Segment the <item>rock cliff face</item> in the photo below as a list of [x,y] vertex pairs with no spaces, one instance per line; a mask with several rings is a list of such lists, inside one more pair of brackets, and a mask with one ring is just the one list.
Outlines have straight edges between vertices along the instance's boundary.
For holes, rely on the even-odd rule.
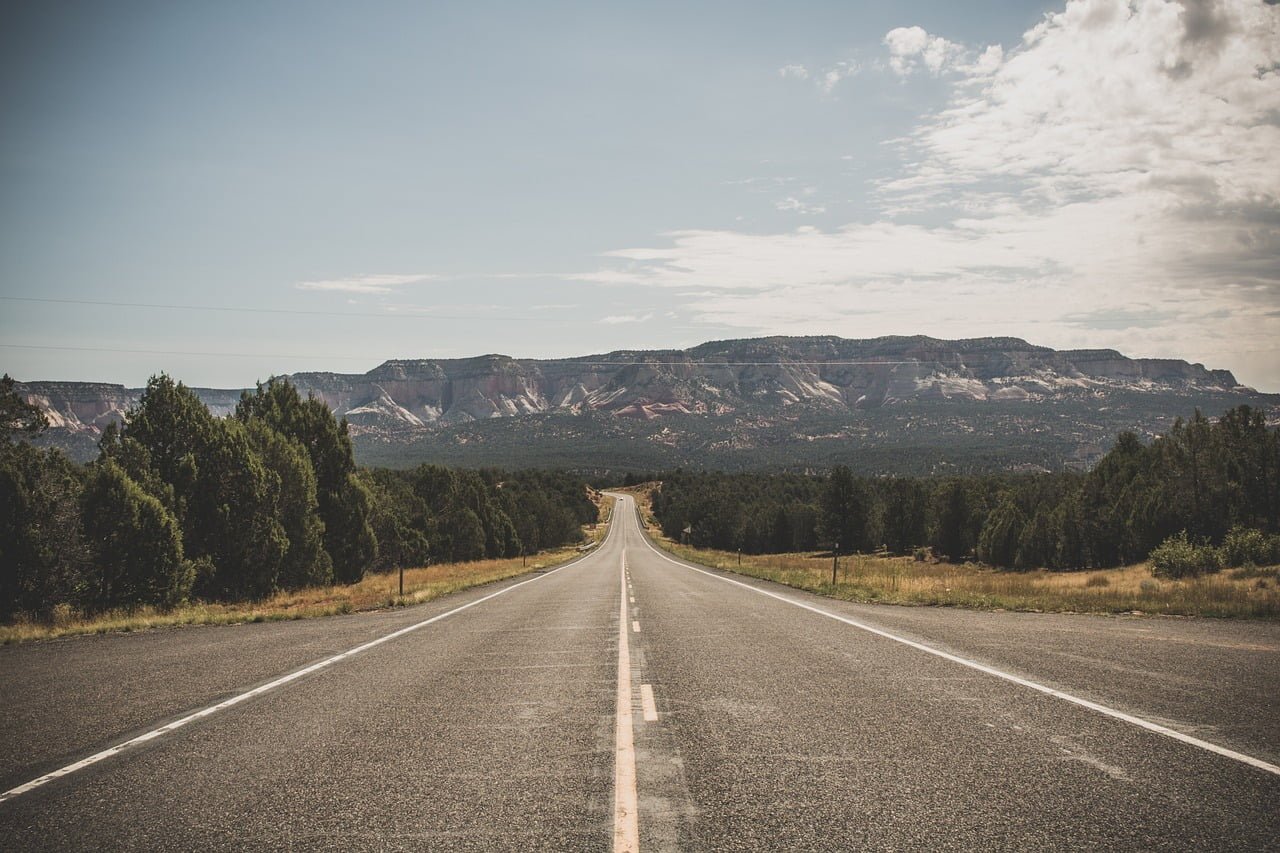
[[848,340],[829,336],[716,342],[681,351],[625,351],[561,361],[518,360],[496,355],[460,360],[394,360],[361,376],[305,373],[290,377],[302,390],[315,393],[357,427],[418,428],[537,413],[599,411],[625,417],[651,419],[672,414],[701,414],[800,406],[835,410],[866,409],[900,404],[919,399],[1024,400],[1067,394],[1103,394],[1119,390],[1242,390],[1230,372],[1175,360],[1129,359],[1114,351],[1055,351],[1018,340],[994,338],[950,341],[921,337]]
[[[108,424],[121,421],[129,408],[138,402],[143,389],[130,389],[121,385],[101,383],[37,381],[16,383],[16,389],[31,403],[39,406],[45,411],[52,433],[66,433],[90,436],[96,441]],[[223,417],[233,412],[242,390],[194,389],[200,398],[216,416]]]
[[[688,415],[708,415],[720,423],[746,423],[811,414],[829,416],[954,401],[982,407],[1068,399],[1097,403],[1119,395],[1215,395],[1265,397],[1239,385],[1230,372],[1170,359],[1131,359],[1111,350],[1056,351],[1011,337],[948,341],[919,336],[853,340],[825,336],[769,338],[712,342],[686,350],[626,351],[562,360],[519,360],[495,354],[460,360],[391,360],[364,374],[300,373],[288,377],[305,393],[313,393],[349,422],[355,436],[390,445],[477,422],[532,415],[595,415],[642,422],[662,422]],[[59,382],[22,383],[19,390],[50,413],[51,434],[96,440],[107,423],[120,420],[141,392],[115,385]],[[232,412],[241,390],[195,389],[218,416]]]

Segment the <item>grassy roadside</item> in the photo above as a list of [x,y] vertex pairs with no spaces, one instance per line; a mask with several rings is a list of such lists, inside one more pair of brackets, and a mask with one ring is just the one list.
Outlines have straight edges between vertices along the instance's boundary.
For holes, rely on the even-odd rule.
[[1042,612],[1131,613],[1225,617],[1280,617],[1280,567],[1227,571],[1194,579],[1168,580],[1154,578],[1146,564],[1085,572],[999,571],[970,564],[916,562],[911,557],[841,556],[836,581],[832,584],[832,559],[829,553],[750,555],[686,547],[662,536],[649,511],[647,492],[632,491],[654,542],[686,561],[771,581],[842,600],[908,605],[927,605]]
[[[91,634],[137,631],[165,627],[293,620],[419,604],[469,588],[560,565],[580,555],[586,549],[570,545],[531,556],[437,565],[404,570],[404,596],[399,595],[399,572],[370,574],[356,584],[315,587],[280,593],[260,601],[232,603],[194,602],[167,610],[145,607],[88,615],[60,607],[49,621],[20,621],[0,625],[0,644]],[[594,497],[600,512],[600,523],[583,527],[587,543],[598,543],[606,534],[614,499],[601,495]]]

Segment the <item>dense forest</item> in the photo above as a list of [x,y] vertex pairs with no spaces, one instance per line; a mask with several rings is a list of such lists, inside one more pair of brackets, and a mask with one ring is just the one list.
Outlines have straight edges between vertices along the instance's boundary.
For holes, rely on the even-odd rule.
[[837,548],[843,552],[883,550],[902,555],[924,548],[952,561],[975,559],[1002,568],[1066,570],[1116,566],[1171,555],[1183,560],[1169,573],[1181,574],[1212,569],[1215,561],[1280,562],[1280,431],[1267,427],[1263,413],[1241,405],[1212,422],[1198,412],[1146,445],[1131,433],[1122,433],[1111,450],[1087,473],[996,475],[920,479],[858,477],[839,465],[828,476],[692,473],[678,471],[664,476],[653,498],[653,510],[665,534],[699,546],[758,553]]
[[366,572],[437,562],[516,556],[580,539],[581,525],[595,520],[596,510],[581,479],[550,472],[455,471],[427,465],[408,471],[357,469],[347,428],[320,400],[302,397],[289,382],[273,381],[243,395],[233,417],[215,418],[189,388],[165,375],[152,378],[138,404],[104,433],[97,461],[79,466],[57,450],[42,451],[19,439],[40,433],[47,421],[18,395],[9,376],[0,381],[0,615],[45,614],[61,603],[90,611],[140,604],[170,605],[189,599],[234,600],[259,598],[281,589],[358,581]]

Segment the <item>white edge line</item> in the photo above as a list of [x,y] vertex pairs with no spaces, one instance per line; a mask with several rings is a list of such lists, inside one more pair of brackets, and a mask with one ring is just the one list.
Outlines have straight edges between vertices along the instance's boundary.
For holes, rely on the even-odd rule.
[[[535,577],[514,584],[448,611],[367,642],[204,708],[32,780],[0,793],[0,803],[24,794],[45,784],[103,761],[129,749],[170,733],[189,724],[286,685],[303,677],[365,651],[480,604],[528,584],[535,582],[576,564],[596,554],[595,550]],[[611,527],[604,541],[608,540],[614,531]]]
[[647,722],[656,722],[658,719],[658,713],[656,709],[656,704],[652,686],[649,684],[642,684],[640,688],[643,713],[643,719]]
[[1153,722],[995,668],[891,633],[850,618],[833,613],[797,600],[689,565],[666,554],[651,543],[647,535],[642,535],[642,540],[652,551],[673,564],[778,600],[938,657],[1079,706],[1218,755],[1234,760],[1275,775],[1280,775],[1280,766],[1192,736]]

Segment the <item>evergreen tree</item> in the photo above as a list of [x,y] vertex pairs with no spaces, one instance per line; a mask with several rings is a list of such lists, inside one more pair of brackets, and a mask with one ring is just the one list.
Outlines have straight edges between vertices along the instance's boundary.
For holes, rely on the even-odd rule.
[[172,605],[185,599],[191,590],[194,574],[191,565],[183,561],[181,538],[176,521],[159,500],[143,491],[116,463],[109,459],[95,466],[84,489],[82,501],[85,534],[92,551],[95,584],[94,605],[103,608],[140,604]]
[[976,544],[976,535],[970,496],[967,484],[959,480],[950,480],[942,486],[935,499],[936,526],[932,543],[935,550],[953,561],[963,560],[972,553]]
[[1007,568],[1015,566],[1019,546],[1027,521],[1015,501],[1006,497],[986,519],[977,543],[977,555],[980,560],[994,566]]
[[486,535],[484,527],[480,519],[473,510],[464,505],[456,505],[449,510],[441,520],[440,528],[441,533],[436,541],[443,550],[442,560],[465,562],[483,559],[486,555]]
[[377,540],[370,522],[371,508],[370,496],[365,486],[353,472],[347,474],[338,489],[320,492],[320,510],[325,523],[325,547],[332,559],[335,579],[344,583],[356,583],[377,558]]
[[193,556],[209,556],[216,570],[203,593],[222,598],[238,599],[263,597],[277,588],[283,560],[289,546],[288,538],[273,505],[273,499],[280,491],[279,475],[267,468],[251,445],[246,427],[235,420],[216,421],[208,442],[199,457],[198,485],[189,502],[186,525],[188,552]]
[[1058,537],[1051,510],[1040,508],[1023,528],[1018,540],[1013,566],[1021,571],[1055,566]]
[[361,479],[370,496],[371,504],[370,522],[378,543],[378,555],[375,568],[379,570],[425,565],[431,557],[427,536],[427,510],[424,502],[414,491],[408,478],[403,473],[381,469],[361,471]]
[[187,530],[185,520],[186,504],[196,490],[198,458],[213,439],[216,420],[192,390],[163,373],[150,379],[138,403],[127,412],[119,435],[121,439],[130,439],[145,449],[145,459],[152,476],[172,490],[172,510],[183,528]]
[[369,520],[371,508],[370,497],[366,487],[355,475],[354,455],[346,421],[337,421],[323,401],[311,396],[303,400],[294,386],[285,379],[258,385],[255,393],[244,392],[235,415],[242,421],[261,419],[271,428],[300,443],[310,457],[316,477],[318,508],[324,527],[324,548],[330,557],[335,579],[347,583],[358,581],[377,558],[377,541]]
[[1215,467],[1222,472],[1226,487],[1224,497],[1231,502],[1231,517],[1240,524],[1259,529],[1277,529],[1277,469],[1275,455],[1279,433],[1267,428],[1264,412],[1243,405],[1225,412],[1213,427]]
[[928,494],[919,480],[896,478],[884,485],[883,498],[884,507],[882,526],[884,543],[892,553],[906,554],[927,541],[928,508]]
[[85,601],[91,595],[87,588],[88,561],[82,535],[80,497],[84,484],[81,470],[57,450],[42,452],[24,443],[0,442],[0,616],[8,617],[20,612],[36,615],[46,615],[57,603]]
[[0,377],[0,430],[3,430],[6,442],[14,434],[36,435],[48,427],[48,420],[42,409],[29,403],[17,393],[15,381],[7,373]]
[[775,553],[780,553],[794,550],[792,525],[786,506],[780,504],[774,507],[769,522],[767,551]]
[[864,484],[855,479],[847,466],[839,465],[834,467],[821,494],[819,505],[820,517],[819,521],[823,535],[834,547],[838,545],[839,551],[848,552],[868,550],[871,544],[868,532],[870,517],[870,497]]
[[275,476],[268,478],[268,502],[271,514],[277,519],[288,541],[287,548],[281,561],[278,581],[280,588],[291,589],[333,583],[333,571],[331,559],[323,546],[324,525],[319,516],[315,477],[309,458],[300,444],[269,428],[263,422],[254,420],[247,425],[247,433],[254,451],[260,456],[266,469]]

